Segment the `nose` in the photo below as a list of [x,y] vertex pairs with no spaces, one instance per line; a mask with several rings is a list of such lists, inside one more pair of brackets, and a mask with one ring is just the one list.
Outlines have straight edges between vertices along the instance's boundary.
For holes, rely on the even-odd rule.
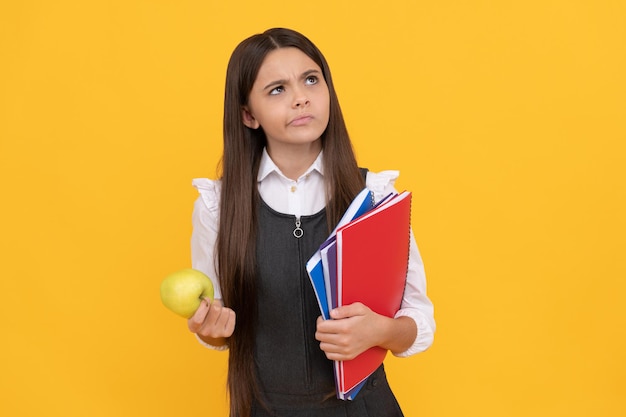
[[311,103],[309,99],[303,91],[301,91],[297,90],[294,98],[293,107],[296,108],[302,108],[307,106]]
[[304,97],[300,98],[297,98],[294,102],[294,107],[296,108],[307,107],[310,103],[309,99]]

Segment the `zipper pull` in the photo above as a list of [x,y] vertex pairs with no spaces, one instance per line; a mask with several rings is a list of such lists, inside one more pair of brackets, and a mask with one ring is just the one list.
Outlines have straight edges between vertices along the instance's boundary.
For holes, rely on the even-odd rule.
[[301,238],[303,235],[303,229],[300,227],[301,225],[300,217],[296,215],[295,228],[293,231],[293,233],[294,237],[299,238]]

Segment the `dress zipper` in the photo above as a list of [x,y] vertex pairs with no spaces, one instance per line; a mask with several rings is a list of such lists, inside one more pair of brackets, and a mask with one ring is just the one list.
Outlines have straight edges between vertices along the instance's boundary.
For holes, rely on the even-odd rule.
[[301,221],[299,216],[296,216],[295,224],[295,228],[293,231],[294,238],[295,237],[299,239],[303,236],[303,229],[299,226],[301,226]]

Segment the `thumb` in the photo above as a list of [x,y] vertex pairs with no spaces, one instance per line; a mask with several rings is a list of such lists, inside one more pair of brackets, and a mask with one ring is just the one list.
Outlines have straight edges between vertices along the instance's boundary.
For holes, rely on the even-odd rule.
[[331,318],[336,319],[340,319],[352,317],[357,316],[366,315],[369,310],[370,309],[360,302],[355,302],[355,303],[335,308],[330,313]]
[[351,310],[349,306],[341,306],[331,310],[330,315],[332,319],[342,319],[347,318],[353,315],[350,310]]

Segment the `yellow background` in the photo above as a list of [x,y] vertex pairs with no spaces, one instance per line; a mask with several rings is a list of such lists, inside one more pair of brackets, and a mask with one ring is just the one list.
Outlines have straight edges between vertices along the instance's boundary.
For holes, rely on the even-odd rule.
[[409,359],[387,358],[389,377],[407,416],[626,416],[625,212],[626,94],[626,3],[622,1],[531,0],[342,2],[109,0],[3,1],[0,7],[0,416],[144,416],[225,415],[225,354],[206,350],[197,344],[183,321],[162,307],[158,294],[159,281],[169,272],[189,266],[190,211],[196,195],[191,178],[214,175],[221,148],[221,112],[225,66],[232,49],[241,39],[275,25],[301,30],[319,45],[329,61],[360,164],[373,170],[400,169],[399,187],[414,191],[413,224],[425,263],[439,330],[430,351]]

